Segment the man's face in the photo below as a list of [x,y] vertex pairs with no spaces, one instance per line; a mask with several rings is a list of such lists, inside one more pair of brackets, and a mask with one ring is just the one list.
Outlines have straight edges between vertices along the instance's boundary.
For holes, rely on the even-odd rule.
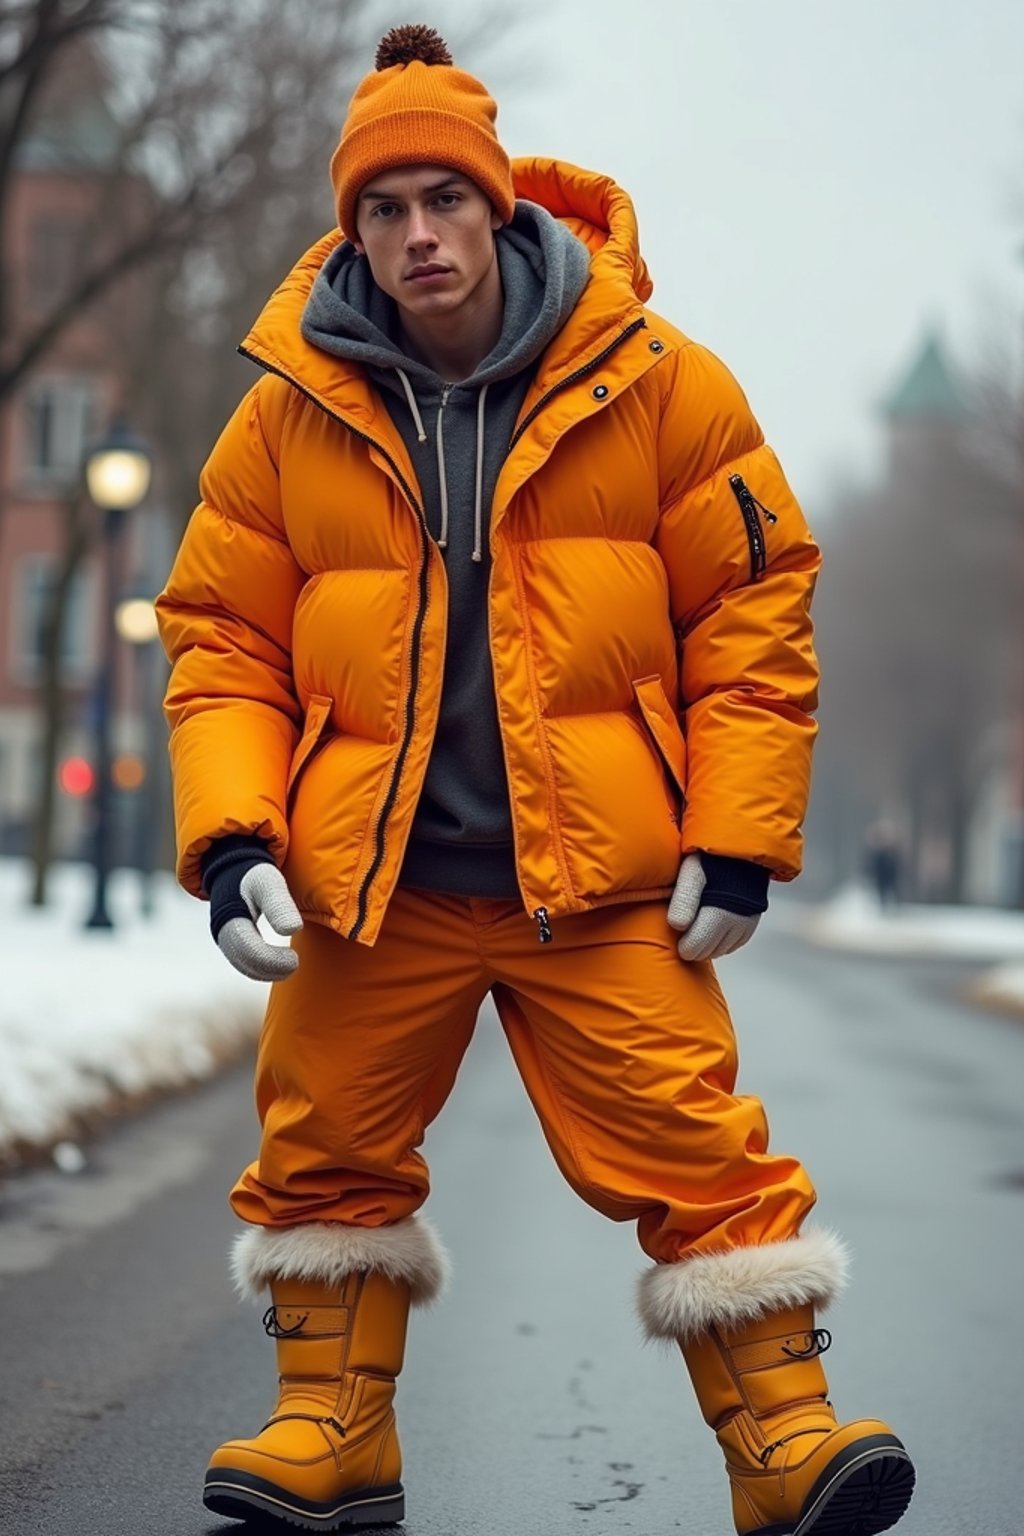
[[418,318],[442,317],[458,310],[477,288],[494,263],[494,233],[502,223],[479,186],[458,172],[437,166],[409,166],[375,176],[361,192],[357,207],[357,249],[366,255],[376,284],[403,308]]

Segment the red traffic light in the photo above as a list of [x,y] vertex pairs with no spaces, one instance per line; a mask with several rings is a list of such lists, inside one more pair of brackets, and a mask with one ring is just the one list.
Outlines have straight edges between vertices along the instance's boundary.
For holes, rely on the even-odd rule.
[[81,757],[71,757],[62,763],[59,770],[59,783],[63,792],[73,797],[82,797],[88,795],[93,789],[95,778],[93,770],[89,762]]

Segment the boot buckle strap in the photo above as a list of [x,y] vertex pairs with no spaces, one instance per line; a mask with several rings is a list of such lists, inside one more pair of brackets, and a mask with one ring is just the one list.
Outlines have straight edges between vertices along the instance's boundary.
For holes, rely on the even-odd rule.
[[351,1309],[345,1306],[313,1305],[303,1308],[289,1308],[278,1304],[268,1308],[262,1317],[262,1324],[267,1335],[277,1339],[300,1338],[309,1339],[342,1336],[349,1332]]
[[802,1362],[812,1361],[831,1347],[832,1337],[828,1330],[819,1328],[810,1331],[760,1340],[747,1344],[729,1345],[729,1353],[733,1368],[739,1373],[762,1370],[785,1365],[793,1361]]
[[804,1341],[803,1347],[796,1347],[796,1339],[788,1339],[781,1345],[782,1353],[791,1359],[804,1360],[816,1358],[828,1350],[832,1343],[832,1335],[828,1329],[817,1328],[807,1334],[795,1337]]

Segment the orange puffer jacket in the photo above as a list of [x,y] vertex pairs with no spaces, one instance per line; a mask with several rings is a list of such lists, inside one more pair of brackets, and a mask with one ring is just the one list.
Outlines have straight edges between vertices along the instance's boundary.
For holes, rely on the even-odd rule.
[[[651,291],[629,198],[610,179],[537,158],[514,163],[517,195],[543,205],[589,245],[592,275],[575,311],[540,361],[495,490],[491,519],[490,641],[522,899],[540,922],[614,902],[669,896],[682,854],[699,849],[763,864],[784,881],[799,873],[817,678],[808,608],[820,557],[799,509],[737,383],[717,359],[643,306]],[[361,370],[306,343],[299,321],[316,273],[339,236],[337,230],[309,250],[269,302],[241,349],[266,371],[228,423],[204,470],[197,507],[158,605],[163,642],[174,665],[167,695],[181,884],[201,896],[200,857],[217,836],[253,833],[267,840],[304,915],[366,945],[375,942],[398,873],[436,729],[445,652],[447,588],[443,557],[427,531],[417,480],[399,432]]]

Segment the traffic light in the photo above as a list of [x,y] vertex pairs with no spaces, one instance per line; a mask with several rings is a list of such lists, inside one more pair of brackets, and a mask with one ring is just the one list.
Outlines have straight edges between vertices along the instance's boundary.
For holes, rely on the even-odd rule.
[[118,790],[133,791],[140,789],[146,777],[144,760],[136,754],[124,753],[117,756],[114,760],[111,771],[112,782]]
[[72,757],[65,760],[59,767],[58,781],[63,792],[72,797],[79,798],[89,795],[93,790],[95,779],[93,768],[84,757]]

